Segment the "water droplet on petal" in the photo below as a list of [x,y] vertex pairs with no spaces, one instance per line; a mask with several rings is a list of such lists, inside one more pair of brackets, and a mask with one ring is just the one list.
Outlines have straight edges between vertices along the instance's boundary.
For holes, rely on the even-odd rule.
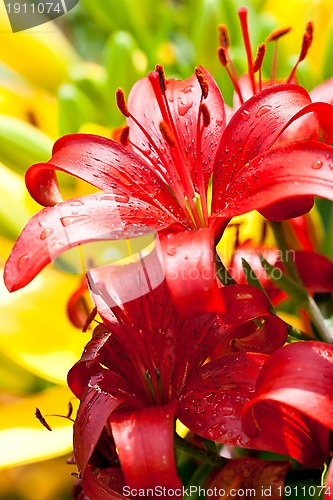
[[186,88],[184,88],[183,92],[186,93],[187,93],[193,92],[194,88],[193,85],[191,85],[187,86]]
[[263,105],[265,106],[260,107],[256,114],[257,117],[261,117],[262,116],[268,112],[272,109],[272,106],[268,105]]
[[329,166],[330,169],[333,170],[333,163],[330,163]]
[[41,227],[44,227],[45,226],[45,222],[43,221],[38,221],[38,225]]
[[175,246],[169,246],[167,249],[167,253],[169,256],[173,256],[175,255],[177,251],[177,247]]
[[104,195],[100,196],[99,201],[110,201],[124,203],[128,203],[129,201],[129,196],[124,194],[125,195]]
[[192,102],[188,103],[183,103],[182,101],[178,103],[178,112],[180,116],[184,116],[189,110],[193,105],[193,103]]
[[77,199],[69,201],[69,205],[72,206],[83,206],[84,204],[81,200]]
[[19,258],[17,262],[17,267],[19,270],[23,269],[25,265],[29,262],[30,258],[28,254],[25,254]]
[[44,240],[51,235],[54,231],[52,228],[45,228],[40,235],[40,239],[43,240]]
[[242,120],[244,121],[248,121],[249,120],[251,115],[250,114],[247,110],[243,110],[245,111],[242,111],[240,115]]
[[316,160],[318,161],[314,161],[311,166],[314,169],[319,169],[323,166],[323,162],[320,160]]
[[80,215],[76,216],[67,216],[60,219],[61,224],[65,227],[67,227],[71,225],[79,222],[86,221],[90,219],[90,216],[86,215]]

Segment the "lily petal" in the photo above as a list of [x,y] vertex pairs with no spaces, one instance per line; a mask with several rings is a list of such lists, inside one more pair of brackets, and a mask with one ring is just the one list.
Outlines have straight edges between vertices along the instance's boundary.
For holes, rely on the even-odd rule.
[[[246,432],[252,436],[259,436],[267,431],[266,422],[272,413],[276,419],[280,421],[280,431],[277,430],[276,439],[286,439],[286,443],[290,443],[290,448],[297,447],[289,454],[307,466],[319,466],[329,454],[326,431],[333,428],[332,408],[333,396],[332,386],[326,381],[331,380],[333,371],[333,346],[314,341],[291,343],[273,353],[264,366],[258,378],[255,394],[245,406],[243,412],[243,421]],[[312,457],[303,445],[310,437],[313,444],[308,443],[312,449]],[[293,442],[289,441],[293,435]],[[295,456],[295,450],[299,456]]]
[[[304,197],[317,196],[333,199],[333,179],[332,175],[333,161],[332,148],[328,145],[313,141],[296,141],[288,144],[274,147],[252,160],[241,170],[241,174],[234,178],[228,189],[228,206],[217,210],[221,215],[231,217],[252,209],[256,209],[272,220],[281,220],[299,215],[299,208],[306,208],[307,204],[303,205]],[[296,199],[294,204],[279,206],[278,201]]]
[[290,344],[272,354],[259,376],[255,395],[248,407],[247,411],[261,401],[274,402],[279,402],[299,411],[328,428],[333,429],[332,407],[333,403],[333,388],[327,381],[333,377],[333,346],[322,342],[310,341]]
[[244,171],[243,167],[254,158],[263,153],[273,145],[285,129],[298,118],[306,114],[315,113],[318,121],[318,126],[324,130],[326,142],[331,142],[333,131],[332,122],[333,108],[326,103],[311,103],[310,97],[302,87],[290,84],[282,84],[269,87],[251,98],[236,112],[226,128],[221,140],[214,168],[213,200],[212,211],[216,213],[229,199],[229,185],[233,183],[241,170]]
[[232,180],[239,169],[251,159],[271,147],[292,117],[305,106],[311,103],[308,93],[301,87],[289,84],[283,84],[267,88],[246,101],[244,105],[237,110],[223,133],[216,157],[214,168],[213,200],[212,211],[216,211],[221,203],[221,193],[225,193],[226,187]]
[[294,254],[295,262],[301,278],[308,291],[324,293],[333,291],[333,262],[326,257],[317,253],[309,251],[296,251]]
[[120,405],[127,400],[131,398],[131,392],[128,384],[118,376],[112,372],[100,368],[100,372],[95,376],[91,377],[87,391],[82,398],[74,425],[74,442],[75,458],[79,471],[83,473],[88,463],[90,457],[101,435],[103,429],[111,413]]
[[[159,486],[174,490],[183,487],[176,471],[173,443],[174,419],[176,403],[174,401],[164,406],[149,407],[133,412],[117,412],[111,416],[111,425],[113,434],[118,451],[120,461],[126,482],[131,488],[146,489]],[[181,497],[181,493],[174,496]]]
[[[119,500],[127,498],[120,494],[116,491],[112,489],[106,483],[105,476],[101,482],[100,474],[94,475],[88,466],[85,470],[82,480],[82,484],[84,491],[84,493],[95,500]],[[118,471],[114,471],[110,470],[110,474],[117,477]],[[105,475],[105,471],[103,470],[103,475]]]
[[214,236],[211,229],[201,229],[194,232],[185,232],[174,234],[168,234],[167,237],[161,239],[161,244],[165,261],[165,265],[166,279],[169,287],[170,293],[180,314],[185,317],[193,317],[193,315],[224,311],[223,299],[220,293],[215,271]]
[[184,390],[180,397],[177,412],[177,416],[188,428],[205,438],[224,443],[249,445],[250,441],[242,429],[240,414],[244,405],[251,397],[261,368],[267,360],[268,356],[264,354],[244,353],[233,353],[216,359],[205,364],[198,370],[192,372]]
[[86,181],[106,193],[111,193],[115,195],[136,197],[150,204],[161,207],[175,214],[180,221],[184,218],[174,198],[165,184],[152,168],[134,152],[127,149],[118,142],[99,136],[88,134],[74,134],[62,137],[54,145],[52,157],[48,163],[35,164],[26,172],[26,184],[30,193],[36,201],[45,206],[53,205],[62,201],[54,171],[57,170],[68,173]]
[[[266,450],[286,456],[291,456],[306,466],[320,467],[329,454],[329,433],[327,428],[295,409],[290,410],[284,405],[264,404],[252,418],[251,403],[260,371],[269,358],[267,355],[256,353],[239,353],[223,356],[205,364],[197,372],[192,374],[180,399],[177,415],[184,424],[199,435],[218,442],[235,445],[252,449]],[[254,417],[261,427],[261,433],[252,421]],[[244,411],[247,419],[245,427],[241,424]]]
[[[44,209],[34,216],[25,227],[17,241],[6,264],[5,271],[5,282],[8,289],[14,291],[26,285],[38,274],[40,270],[66,250],[81,244],[95,241],[124,239],[143,233],[139,227],[130,229],[130,226],[138,224],[162,228],[168,226],[173,219],[157,208],[145,202],[133,198],[99,194],[95,194],[77,199],[73,199]],[[85,271],[81,266],[79,272],[81,273]]]

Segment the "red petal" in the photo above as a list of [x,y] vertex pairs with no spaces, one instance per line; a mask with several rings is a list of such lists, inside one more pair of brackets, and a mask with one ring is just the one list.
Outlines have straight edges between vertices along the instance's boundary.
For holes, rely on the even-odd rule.
[[177,417],[190,429],[205,438],[224,443],[234,444],[246,447],[252,443],[243,431],[240,418],[241,411],[244,405],[251,397],[255,388],[257,377],[268,356],[264,354],[242,353],[233,353],[216,359],[205,364],[199,369],[192,372],[184,389],[179,399]]
[[267,88],[250,98],[235,114],[224,131],[218,150],[214,167],[214,174],[212,212],[217,211],[229,196],[227,189],[228,185],[243,166],[253,158],[270,148],[295,114],[311,102],[309,96],[305,90],[299,86],[288,84],[283,84]]
[[109,416],[116,408],[126,400],[126,395],[121,393],[121,386],[118,390],[118,397],[102,391],[96,380],[96,385],[89,387],[81,401],[80,405],[74,425],[74,451],[76,463],[80,472],[83,473],[88,463],[90,457],[96,445]]
[[332,77],[327,80],[323,82],[313,89],[310,93],[311,100],[315,102],[315,101],[320,102],[318,101],[326,102],[332,104],[333,104],[333,79]]
[[169,216],[184,220],[183,215],[178,205],[166,185],[149,165],[136,154],[115,141],[106,138],[88,134],[73,134],[61,138],[55,144],[52,157],[48,163],[33,165],[26,173],[26,183],[29,191],[36,201],[43,205],[53,205],[60,201],[56,178],[54,170],[62,171],[80,178],[107,193],[111,193],[121,196],[133,196],[170,212]]
[[309,251],[296,251],[294,254],[295,263],[299,272],[301,279],[308,290],[312,292],[320,292],[324,293],[333,291],[333,264],[331,260],[322,255]]
[[[235,445],[247,448],[265,450],[294,458],[306,466],[318,467],[322,464],[329,453],[329,433],[326,428],[296,410],[291,411],[284,405],[263,404],[254,416],[261,427],[260,434],[252,421],[251,404],[260,370],[269,357],[263,354],[240,353],[227,355],[207,363],[196,372],[191,374],[191,378],[181,396],[177,415],[191,430],[204,437],[222,443]],[[244,429],[241,418],[245,406],[246,412],[246,425]]]
[[333,346],[320,342],[309,341],[294,343],[286,346],[273,353],[267,362],[258,379],[256,393],[249,407],[261,401],[273,401],[283,403],[303,413],[328,428],[333,429],[333,386],[327,382],[333,378]]
[[[279,318],[270,312],[270,303],[265,294],[255,287],[247,285],[231,285],[220,289],[225,303],[225,312],[220,315],[220,336],[215,353],[219,352],[223,354],[234,351],[248,351],[266,353],[271,353],[283,345],[287,338],[287,329],[285,323]],[[252,320],[264,319],[264,323],[260,328],[256,328]]]
[[[211,175],[216,149],[226,122],[223,98],[220,91],[211,75],[207,71],[203,70],[209,86],[208,96],[204,101],[210,115],[210,123],[204,130],[202,141],[198,140],[197,126],[199,107],[201,100],[201,89],[194,75],[184,81],[176,80],[166,80],[166,96],[171,115],[180,143],[181,148],[185,153],[186,161],[184,167],[189,169],[191,178],[195,184],[197,172],[198,154],[201,154],[201,163],[203,170],[204,181],[206,189]],[[159,127],[160,123],[163,119],[160,108],[153,87],[149,78],[145,78],[136,83],[129,94],[128,105],[130,111],[157,145],[160,151],[165,151],[160,155],[166,165],[172,166],[173,162],[170,146],[161,134]],[[129,119],[131,141],[143,149],[150,150],[151,148],[148,140],[136,125]],[[158,155],[152,149],[150,154],[157,159]],[[157,81],[158,92],[160,92],[159,81]],[[155,74],[149,76],[154,79]],[[198,185],[194,186],[198,192]]]
[[[65,251],[82,243],[95,241],[125,239],[142,235],[147,229],[136,227],[128,227],[137,224],[161,228],[168,226],[172,220],[166,213],[142,201],[125,197],[119,200],[117,196],[96,194],[78,199],[75,199],[44,209],[33,217],[25,227],[17,241],[6,264],[5,273],[5,283],[10,291],[14,291],[26,285],[49,263]],[[84,272],[81,265],[80,273]]]
[[[277,431],[276,440],[283,439],[290,443],[290,455],[306,465],[319,466],[328,455],[329,451],[325,428],[333,429],[333,418],[332,414],[333,400],[333,390],[331,384],[327,382],[333,378],[333,346],[319,342],[309,341],[290,344],[278,350],[269,358],[258,377],[256,393],[244,409],[244,422],[245,428],[249,435],[254,436],[264,434],[267,430],[266,422],[272,413],[281,421],[281,431]],[[318,449],[312,451],[312,457],[309,448],[304,446],[305,439],[311,440],[312,444],[306,445],[315,448],[316,444]]]
[[315,141],[298,141],[281,146],[275,147],[250,161],[248,165],[242,169],[241,174],[234,178],[228,189],[228,206],[220,210],[223,216],[231,217],[255,209],[261,211],[265,210],[267,218],[270,214],[269,208],[272,204],[285,200],[296,199],[290,211],[286,214],[284,205],[280,213],[273,204],[273,219],[276,220],[294,217],[296,208],[299,212],[298,199],[302,210],[304,197],[317,196],[333,199],[333,179],[332,175],[333,161],[333,149],[329,146]]
[[[125,413],[118,412],[111,417],[111,425],[114,438],[119,454],[119,458],[126,482],[131,488],[145,489],[158,487],[176,490],[182,486],[176,471],[173,442],[175,401],[166,405],[144,408],[131,413]],[[177,497],[181,497],[181,493],[174,495]]]
[[201,230],[182,232],[184,233],[170,234],[161,240],[165,265],[166,278],[171,296],[178,311],[183,317],[191,317],[206,313],[217,312],[223,312],[224,308],[223,301],[220,293],[215,271],[214,239],[212,229],[199,229]]
[[[96,477],[91,471],[89,467],[86,467],[82,480],[82,484],[85,494],[90,496],[88,497],[95,500],[120,500],[126,498],[112,489],[105,481],[105,477],[103,477],[103,482],[100,477],[99,477],[101,473]],[[115,470],[114,475],[120,474]],[[112,470],[110,470],[110,474],[112,474]]]
[[[280,500],[284,486],[284,482],[287,471],[291,464],[284,461],[266,461],[253,458],[241,458],[231,460],[223,467],[209,487],[218,491],[224,490],[225,494],[220,496],[211,496],[219,500],[231,499],[230,497],[237,499],[243,499],[245,490],[252,498],[262,499],[266,496],[273,500]],[[254,496],[251,492],[255,492]]]

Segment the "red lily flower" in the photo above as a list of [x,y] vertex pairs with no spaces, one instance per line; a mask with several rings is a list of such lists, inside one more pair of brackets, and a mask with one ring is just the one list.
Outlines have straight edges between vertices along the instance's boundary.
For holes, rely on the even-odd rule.
[[[212,77],[202,68],[197,68],[194,76],[184,81],[166,80],[162,68],[158,68],[133,86],[127,106],[122,92],[118,91],[118,103],[121,110],[127,117],[128,127],[122,135],[122,144],[99,136],[77,134],[63,137],[55,144],[52,158],[48,163],[34,165],[28,170],[26,178],[28,189],[36,200],[45,205],[60,204],[43,210],[28,223],[17,242],[7,263],[5,277],[7,287],[12,291],[24,286],[53,258],[72,246],[96,239],[118,238],[120,229],[135,225],[146,225],[162,231],[167,228],[180,232],[201,228],[210,228],[202,233],[171,237],[163,244],[170,255],[174,248],[187,245],[188,240],[210,252],[209,263],[211,280],[206,280],[205,287],[210,293],[216,288],[213,254],[213,241],[219,239],[225,226],[233,216],[255,209],[274,219],[292,217],[309,210],[314,195],[332,198],[333,188],[331,173],[333,162],[333,148],[315,140],[303,140],[277,145],[278,138],[295,119],[310,113],[316,116],[320,136],[329,144],[333,139],[333,107],[326,103],[312,103],[306,91],[300,87],[290,84],[279,85],[263,90],[244,103],[226,127],[223,98]],[[105,192],[78,199],[61,202],[54,170],[63,171],[84,179]],[[194,266],[190,255],[182,265],[187,274]],[[208,184],[213,175],[212,207],[208,202]],[[176,297],[180,288],[177,283],[170,284],[172,292]],[[73,229],[69,238],[65,233],[69,228]],[[167,265],[166,274],[168,280],[170,274]]]
[[[281,420],[270,421],[260,439],[249,439],[242,429],[240,415],[244,404],[251,400],[261,368],[270,357],[261,350],[268,348],[267,331],[263,336],[260,328],[253,334],[253,319],[264,318],[278,337],[272,350],[285,341],[285,330],[282,322],[270,313],[270,306],[264,294],[252,287],[245,285],[228,286],[220,290],[227,307],[222,315],[207,315],[188,320],[181,319],[174,310],[164,281],[145,294],[140,293],[146,286],[150,268],[154,277],[159,275],[158,263],[150,257],[139,263],[131,264],[126,268],[104,268],[92,270],[90,276],[91,288],[104,323],[97,328],[81,359],[71,370],[68,377],[69,386],[81,402],[74,428],[74,446],[77,465],[88,488],[105,489],[105,499],[112,498],[113,491],[91,474],[90,458],[102,431],[111,433],[117,448],[125,484],[133,488],[152,488],[158,485],[176,489],[180,484],[175,467],[173,445],[173,421],[177,417],[194,432],[207,439],[249,448],[268,450],[291,456],[305,464],[320,465],[328,454],[328,431],[306,418],[297,418],[287,423],[288,440],[274,438]],[[237,351],[209,360],[218,342],[223,342],[227,338],[235,338],[231,344]],[[131,289],[128,289],[128,276],[132,276]],[[257,352],[248,352],[255,344]],[[237,339],[239,331],[244,338]]]

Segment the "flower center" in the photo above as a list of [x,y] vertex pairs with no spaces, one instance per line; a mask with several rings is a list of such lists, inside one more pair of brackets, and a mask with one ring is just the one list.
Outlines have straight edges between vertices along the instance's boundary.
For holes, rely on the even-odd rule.
[[[167,92],[168,83],[165,77],[163,67],[158,65],[155,72],[150,73],[148,77],[153,89],[161,114],[162,119],[159,124],[159,130],[166,147],[159,145],[138,120],[128,109],[123,91],[119,88],[116,95],[118,107],[123,114],[134,122],[148,141],[150,149],[147,151],[130,141],[129,129],[125,128],[120,138],[123,145],[130,144],[144,156],[154,169],[169,186],[187,218],[190,227],[199,228],[208,226],[208,216],[207,195],[204,180],[202,160],[202,139],[204,130],[210,123],[210,115],[207,105],[203,101],[207,98],[209,89],[207,80],[202,69],[198,67],[195,72],[201,90],[201,94],[195,126],[196,127],[195,156],[196,161],[195,170],[190,164],[180,136],[180,129],[176,125],[168,103]],[[195,185],[191,176],[191,169],[196,171]],[[190,101],[187,105],[186,111],[194,105]]]

